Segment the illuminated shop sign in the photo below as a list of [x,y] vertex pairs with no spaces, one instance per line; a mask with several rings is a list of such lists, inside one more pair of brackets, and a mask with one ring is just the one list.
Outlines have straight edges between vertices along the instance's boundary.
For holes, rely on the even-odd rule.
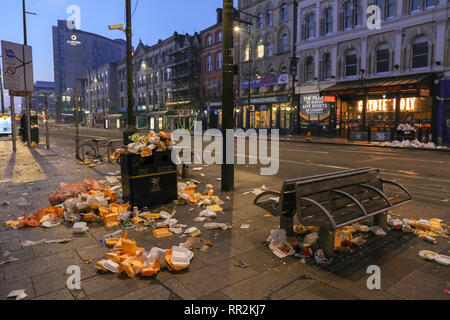
[[[282,74],[277,76],[263,77],[265,78],[252,79],[250,83],[251,88],[263,87],[264,86],[276,85],[287,84],[289,81],[289,75],[287,74]],[[248,79],[247,81],[243,80],[241,84],[241,88],[243,89],[247,89],[248,87]]]
[[80,40],[79,42],[77,36],[77,35],[74,34],[70,36],[70,40],[67,40],[67,44],[71,45],[72,46],[82,45],[81,44]]
[[[367,112],[395,112],[396,99],[377,99],[375,100],[367,100]],[[417,98],[400,98],[400,112],[408,112],[415,111],[416,107],[416,102]],[[361,99],[358,103],[358,110],[362,113],[364,103]]]

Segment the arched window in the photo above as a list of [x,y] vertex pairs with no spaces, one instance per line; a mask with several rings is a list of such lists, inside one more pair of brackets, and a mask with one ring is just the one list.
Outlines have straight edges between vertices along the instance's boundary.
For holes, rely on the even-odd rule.
[[272,10],[269,9],[266,13],[266,26],[272,26],[273,22],[273,14]]
[[262,29],[263,27],[263,16],[264,15],[260,14],[257,17],[257,24],[259,29]]
[[222,41],[222,32],[219,32],[217,35],[217,43],[221,43]]
[[323,31],[325,35],[330,34],[331,34],[333,30],[332,21],[332,8],[326,8],[324,12],[324,27]]
[[286,74],[287,72],[287,67],[284,65],[283,64],[280,70],[281,74]]
[[314,14],[311,14],[307,16],[306,21],[306,39],[310,39],[314,38],[315,34],[315,23]]
[[259,58],[263,58],[264,56],[264,45],[262,39],[259,39],[257,43],[257,53],[256,57]]
[[413,41],[412,48],[412,68],[418,68],[427,67],[428,63],[428,38],[425,36],[421,36],[417,38]]
[[281,37],[280,42],[280,52],[283,53],[288,52],[289,49],[288,36],[287,34],[283,34]]
[[378,47],[376,51],[376,71],[377,73],[388,72],[390,68],[389,69],[390,61],[390,56],[389,47],[387,44],[383,44],[379,46]]
[[357,55],[355,50],[350,50],[352,51],[348,51],[345,56],[345,75],[346,77],[355,76],[357,75]]
[[267,37],[265,48],[265,56],[269,57],[273,56],[273,42],[270,36],[268,39]]
[[314,61],[312,57],[308,57],[305,61],[305,72],[304,76],[305,82],[309,82],[313,80],[314,76]]
[[329,53],[325,53],[323,56],[323,72],[322,76],[323,80],[329,80],[331,76],[331,57]]

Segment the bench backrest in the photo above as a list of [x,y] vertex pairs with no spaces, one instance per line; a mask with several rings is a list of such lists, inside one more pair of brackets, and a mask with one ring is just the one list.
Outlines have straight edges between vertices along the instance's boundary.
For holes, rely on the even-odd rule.
[[369,169],[360,171],[348,172],[342,172],[332,176],[311,178],[307,180],[298,181],[296,184],[296,198],[298,206],[296,211],[303,217],[322,213],[321,209],[307,201],[302,201],[302,198],[307,198],[318,202],[330,212],[335,212],[348,207],[349,205],[354,206],[354,201],[346,196],[333,191],[338,190],[346,192],[363,204],[375,199],[379,203],[385,201],[378,193],[368,188],[363,187],[360,185],[368,185],[376,188],[381,191],[383,190],[380,171],[377,169]]
[[282,212],[287,212],[296,209],[297,202],[296,193],[297,184],[303,181],[308,181],[312,179],[321,179],[330,178],[334,176],[347,173],[367,172],[373,169],[367,168],[361,168],[359,169],[351,169],[344,171],[330,173],[324,174],[308,177],[304,177],[292,179],[285,180],[282,187],[281,192],[280,200],[279,201],[280,205],[279,209]]

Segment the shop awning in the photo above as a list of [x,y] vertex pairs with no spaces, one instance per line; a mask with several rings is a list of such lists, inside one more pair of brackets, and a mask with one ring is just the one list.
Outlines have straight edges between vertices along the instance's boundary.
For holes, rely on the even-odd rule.
[[422,74],[380,78],[348,81],[336,83],[336,84],[324,89],[320,91],[321,96],[331,95],[332,96],[346,95],[363,94],[369,94],[416,91],[423,89],[429,89],[433,85],[433,81],[435,77],[435,73],[426,73]]
[[158,117],[166,116],[170,116],[175,115],[177,114],[173,111],[169,111],[165,110],[167,111],[157,111],[148,113],[149,116],[160,116]]

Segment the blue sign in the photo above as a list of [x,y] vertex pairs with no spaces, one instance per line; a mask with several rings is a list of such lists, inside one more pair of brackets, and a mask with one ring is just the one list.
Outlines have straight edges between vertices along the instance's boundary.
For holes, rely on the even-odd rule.
[[15,56],[15,52],[14,51],[10,49],[6,49],[5,52],[7,56],[7,57],[12,58],[16,57]]
[[[273,85],[286,84],[289,82],[289,75],[287,74],[282,74],[282,75],[266,77],[262,78],[256,79],[251,80],[250,83],[251,88],[255,88],[260,87]],[[241,85],[242,89],[248,89],[248,80],[246,81],[242,81]]]

